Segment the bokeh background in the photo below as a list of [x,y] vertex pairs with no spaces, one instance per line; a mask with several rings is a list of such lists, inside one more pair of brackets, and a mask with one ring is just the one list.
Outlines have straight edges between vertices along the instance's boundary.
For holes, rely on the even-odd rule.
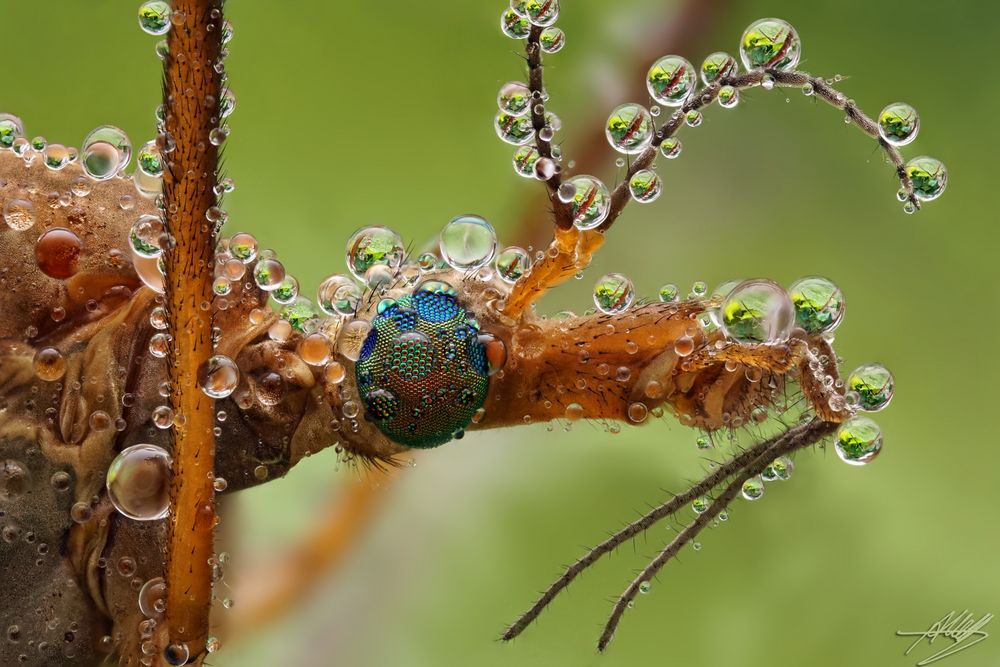
[[[583,280],[566,285],[542,302],[544,311],[586,310],[592,281],[606,271],[628,272],[640,293],[653,296],[661,284],[760,276],[787,284],[801,275],[828,275],[845,291],[850,306],[836,343],[846,369],[877,359],[896,372],[897,398],[878,419],[885,433],[885,449],[875,464],[859,469],[843,465],[831,451],[802,452],[792,482],[770,486],[761,502],[736,502],[729,522],[702,535],[703,548],[672,563],[626,617],[607,655],[593,650],[612,598],[671,535],[661,527],[588,572],[516,643],[501,646],[494,637],[569,560],[703,470],[692,432],[663,419],[613,436],[588,425],[481,433],[422,456],[404,475],[343,565],[315,584],[313,595],[268,630],[230,641],[213,664],[222,667],[277,665],[425,666],[458,665],[910,665],[932,652],[923,646],[907,658],[896,630],[920,630],[952,609],[1000,613],[996,412],[998,292],[994,129],[1000,89],[991,83],[1000,35],[1000,11],[994,3],[727,1],[685,55],[697,65],[712,50],[734,51],[744,26],[763,15],[781,16],[800,30],[804,70],[847,77],[839,86],[872,115],[890,101],[907,100],[919,110],[924,128],[906,155],[936,155],[950,168],[948,192],[915,216],[905,216],[895,199],[896,181],[871,142],[829,108],[793,90],[751,91],[734,111],[710,108],[701,127],[682,129],[683,156],[659,164],[667,192],[653,206],[632,205]],[[238,100],[225,162],[239,189],[229,199],[229,231],[248,230],[274,249],[310,294],[323,276],[344,270],[343,242],[358,226],[386,223],[420,248],[455,214],[477,211],[493,222],[503,242],[520,241],[525,208],[537,203],[540,185],[517,178],[491,124],[498,85],[523,76],[519,47],[497,29],[502,0],[435,3],[388,0],[372,3],[231,0],[227,10],[236,28],[228,69]],[[30,134],[75,146],[97,124],[116,123],[138,144],[153,137],[159,78],[154,39],[137,29],[132,1],[4,2],[2,110],[21,114]],[[628,59],[652,22],[673,20],[678,0],[563,0],[564,51],[546,59],[551,108],[561,116],[567,157],[622,99],[642,65]],[[239,499],[234,560],[253,560],[303,535],[352,471],[337,470],[329,452]],[[947,660],[951,667],[1000,663],[1000,640],[994,638]],[[615,181],[611,148],[602,177]]]

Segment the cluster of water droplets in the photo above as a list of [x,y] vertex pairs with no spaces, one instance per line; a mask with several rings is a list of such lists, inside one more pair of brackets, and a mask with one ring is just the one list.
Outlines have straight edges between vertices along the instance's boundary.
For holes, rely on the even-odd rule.
[[[786,289],[770,280],[760,279],[726,281],[710,292],[706,284],[699,281],[692,286],[687,298],[704,301],[706,310],[699,320],[705,331],[721,331],[727,339],[745,346],[767,346],[786,342],[796,327],[810,335],[830,338],[842,321],[845,311],[845,299],[839,288],[827,278],[812,276],[795,281]],[[891,373],[881,364],[865,364],[851,373],[845,382],[828,377],[830,384],[844,389],[844,397],[836,394],[830,407],[871,412],[883,409],[891,400],[894,386]],[[871,419],[863,416],[853,416],[838,431],[837,451],[843,460],[858,465],[871,461],[881,448],[881,436]],[[609,273],[599,278],[594,285],[593,301],[597,311],[610,315],[619,315],[632,307],[636,299],[633,282],[622,273]],[[677,303],[683,296],[677,285],[667,284],[659,290],[659,301],[667,303]],[[694,340],[682,335],[675,344],[675,352],[680,356],[689,356],[694,350]],[[751,479],[749,495],[755,495],[754,489],[761,486]],[[709,439],[700,438],[698,447],[710,447]]]
[[[695,128],[702,123],[702,113],[694,109],[685,112],[679,108],[698,95],[709,95],[709,87],[718,87],[716,98],[721,108],[735,108],[740,100],[740,90],[730,82],[740,73],[740,61],[747,72],[764,70],[759,85],[768,91],[777,85],[773,72],[793,69],[800,62],[802,45],[797,31],[785,20],[765,18],[753,22],[742,34],[738,48],[739,60],[725,52],[715,52],[706,57],[699,70],[704,88],[698,89],[699,72],[687,59],[677,55],[666,55],[655,61],[647,72],[646,83],[651,102],[648,107],[635,103],[623,104],[611,111],[605,126],[607,139],[613,149],[627,156],[641,154],[655,142],[659,144],[661,155],[669,159],[679,157],[681,142],[656,127],[655,120],[665,108],[674,108],[673,119]],[[516,174],[526,177],[547,180],[559,171],[560,156],[556,150],[551,159],[541,156],[533,144],[535,137],[530,110],[546,101],[544,91],[533,96],[526,84],[511,81],[501,89],[495,127],[502,140],[521,146],[515,153],[513,163]],[[916,139],[920,123],[916,111],[908,104],[897,102],[886,106],[877,117],[878,139],[893,147],[905,146]],[[915,198],[921,201],[933,201],[944,192],[948,179],[947,170],[938,159],[921,155],[906,162],[904,169]],[[505,34],[516,39],[527,39],[533,25],[552,25],[538,22],[537,16],[550,14],[543,11],[527,11],[524,3],[515,0],[502,16],[501,26]],[[656,200],[662,191],[662,181],[652,166],[631,176],[628,185],[633,199],[643,204]],[[596,227],[592,220],[599,217],[600,207],[591,208],[588,200],[575,200],[574,189],[568,187],[559,194],[563,202],[574,202],[574,216],[582,206],[585,212],[576,223],[583,229]],[[916,207],[902,187],[897,194],[906,213],[914,213]],[[542,49],[548,52],[546,34],[557,28],[548,27],[542,33]],[[549,41],[562,45],[564,36],[560,30],[557,35],[549,35]],[[803,93],[808,96],[816,92],[812,83],[803,85]],[[618,166],[625,166],[628,159],[619,157]],[[536,8],[549,4],[542,2],[531,5]],[[852,102],[841,96],[841,104]],[[593,176],[585,176],[592,181],[601,182]],[[551,133],[542,138],[550,141]]]
[[[543,155],[534,144],[536,139],[552,143],[556,131],[561,130],[561,120],[545,107],[549,95],[543,90],[532,91],[527,83],[512,81],[501,86],[497,100],[499,109],[494,119],[494,128],[502,141],[519,147],[515,151],[512,162],[515,172],[522,177],[548,180],[561,171],[561,151],[558,145],[550,145],[547,150],[548,155]],[[549,54],[559,52],[565,45],[565,33],[554,25],[559,15],[559,0],[511,0],[510,5],[501,15],[501,30],[512,39],[527,39],[533,29],[539,31],[537,46],[530,47]],[[536,131],[533,116],[543,118],[544,124]]]

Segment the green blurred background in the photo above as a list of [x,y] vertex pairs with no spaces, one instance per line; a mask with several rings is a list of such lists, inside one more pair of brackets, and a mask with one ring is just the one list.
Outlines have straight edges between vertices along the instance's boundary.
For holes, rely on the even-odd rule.
[[[741,30],[753,19],[772,14],[790,20],[804,40],[804,70],[848,77],[839,86],[871,114],[895,99],[908,101],[921,112],[922,134],[904,153],[936,155],[950,168],[948,193],[912,218],[895,202],[895,180],[870,141],[830,109],[795,90],[750,91],[735,112],[710,107],[700,128],[683,128],[684,154],[676,161],[659,160],[667,192],[655,205],[632,205],[585,277],[546,298],[544,310],[587,309],[591,282],[606,271],[626,271],[642,294],[653,296],[661,284],[765,276],[787,284],[801,275],[826,274],[843,288],[850,306],[836,343],[846,369],[876,359],[895,371],[898,396],[879,420],[887,442],[878,462],[859,470],[842,464],[832,452],[803,452],[791,483],[771,485],[759,503],[736,502],[729,522],[702,535],[703,550],[683,553],[626,616],[608,655],[593,650],[611,599],[671,535],[660,527],[582,577],[518,642],[501,646],[494,637],[568,561],[702,470],[692,431],[663,420],[613,436],[589,426],[480,433],[423,456],[395,489],[345,565],[317,584],[313,598],[268,631],[227,646],[213,664],[222,667],[269,665],[433,666],[448,665],[912,665],[933,651],[925,646],[903,657],[908,642],[893,633],[924,628],[952,609],[1000,613],[997,453],[992,425],[998,366],[992,344],[1000,320],[992,165],[999,89],[990,83],[1000,36],[1000,11],[994,3],[872,3],[867,0],[815,2],[730,2],[687,57],[696,64],[714,49],[734,52]],[[249,230],[275,249],[310,294],[323,276],[344,270],[343,245],[351,231],[366,224],[389,224],[419,248],[454,214],[478,211],[493,222],[503,242],[516,242],[520,217],[541,187],[513,175],[510,154],[490,127],[499,84],[522,77],[519,44],[502,37],[496,24],[503,0],[436,3],[389,0],[370,3],[232,0],[227,9],[236,29],[228,71],[238,99],[225,163],[239,190],[229,198],[230,231]],[[0,109],[22,115],[30,134],[75,146],[97,124],[116,123],[138,144],[153,137],[159,80],[154,38],[140,33],[131,1],[6,2],[2,8],[4,72]],[[652,21],[668,21],[677,7],[664,0],[563,0],[564,51],[546,59],[551,108],[563,118],[566,157],[632,86],[637,66],[626,57]],[[251,561],[307,532],[328,497],[348,476],[327,452],[293,471],[288,478],[242,494],[235,560]],[[947,659],[951,666],[1000,664],[1000,638]]]

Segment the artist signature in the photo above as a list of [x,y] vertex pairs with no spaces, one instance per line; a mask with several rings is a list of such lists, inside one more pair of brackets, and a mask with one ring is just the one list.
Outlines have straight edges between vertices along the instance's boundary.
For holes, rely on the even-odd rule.
[[917,637],[903,655],[909,655],[912,650],[925,639],[930,646],[939,636],[953,641],[941,650],[917,663],[917,667],[922,667],[969,648],[988,638],[989,634],[982,629],[995,617],[989,612],[977,620],[971,611],[965,610],[960,613],[953,611],[936,621],[926,631],[897,631],[895,635]]

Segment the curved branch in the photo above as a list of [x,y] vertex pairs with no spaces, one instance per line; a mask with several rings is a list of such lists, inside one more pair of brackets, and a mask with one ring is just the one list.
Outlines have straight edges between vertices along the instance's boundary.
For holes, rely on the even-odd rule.
[[741,90],[762,85],[765,75],[777,86],[788,87],[810,85],[815,95],[835,108],[844,111],[847,118],[867,135],[876,139],[895,169],[906,197],[905,201],[916,210],[920,208],[920,203],[915,195],[912,183],[905,170],[905,163],[898,149],[879,137],[877,123],[856,106],[852,100],[834,88],[823,79],[801,71],[770,69],[758,69],[741,75],[724,78],[702,89],[695,94],[658,129],[651,144],[630,165],[623,180],[613,191],[611,208],[608,216],[598,229],[605,232],[609,229],[631,199],[628,183],[634,174],[651,166],[662,142],[676,133],[683,123],[687,112],[699,110],[716,99],[722,87],[729,86]]

